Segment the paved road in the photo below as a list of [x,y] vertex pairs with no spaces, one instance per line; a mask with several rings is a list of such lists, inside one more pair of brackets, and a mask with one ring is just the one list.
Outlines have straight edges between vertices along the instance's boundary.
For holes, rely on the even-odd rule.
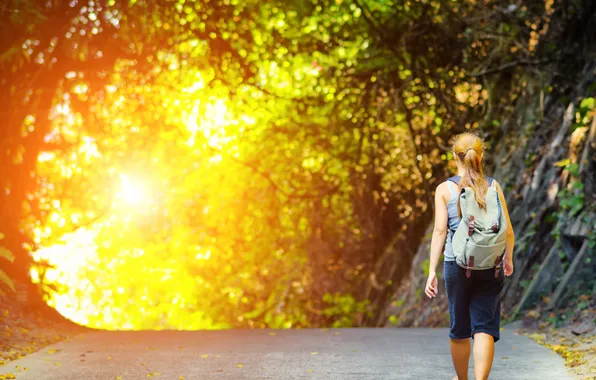
[[[451,379],[453,373],[449,351],[446,329],[387,329],[374,329],[243,330],[180,332],[92,332],[55,345],[21,359],[0,367],[0,374],[13,372],[18,380],[131,380],[152,378],[156,380],[265,379],[277,380],[310,379],[338,380],[433,379]],[[497,345],[492,379],[521,380],[562,380],[570,378],[560,357],[525,337],[516,335],[513,330],[506,329]]]

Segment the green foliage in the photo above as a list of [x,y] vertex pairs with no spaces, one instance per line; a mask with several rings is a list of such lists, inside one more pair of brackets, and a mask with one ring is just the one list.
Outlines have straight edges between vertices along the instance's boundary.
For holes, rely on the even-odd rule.
[[573,130],[589,125],[593,116],[593,113],[595,106],[596,101],[593,97],[583,98],[576,112],[575,122],[573,125]]
[[324,307],[323,314],[330,319],[332,327],[336,328],[345,327],[355,327],[355,315],[361,313],[366,313],[369,302],[368,300],[360,301],[355,300],[352,295],[335,293],[336,294],[325,293],[323,297],[323,302],[332,305],[325,308]]
[[[388,299],[386,290],[370,289],[370,299],[356,302],[371,275],[409,257],[420,240],[420,222],[432,213],[432,189],[454,160],[447,148],[452,134],[479,127],[478,120],[488,120],[489,130],[499,131],[499,110],[511,105],[510,96],[501,96],[489,73],[513,62],[534,62],[533,50],[518,48],[538,43],[531,25],[547,24],[545,7],[517,10],[505,16],[498,2],[393,1],[336,1],[328,4],[300,1],[111,1],[94,3],[12,1],[16,12],[0,12],[0,103],[12,113],[3,129],[0,189],[16,187],[10,193],[0,192],[0,228],[16,222],[25,229],[26,245],[37,262],[31,275],[51,290],[50,303],[80,322],[104,328],[145,328],[306,327],[329,323],[338,326],[352,326],[354,313],[362,313],[367,324],[368,303],[381,311]],[[400,280],[395,273],[383,273],[381,286],[394,287]]]
[[389,321],[392,325],[397,326],[399,323],[399,318],[397,316],[393,315],[392,314],[389,318]]
[[583,183],[579,180],[573,180],[567,189],[560,191],[558,195],[560,200],[560,206],[562,210],[568,213],[569,217],[572,217],[578,214],[584,207],[584,200],[585,196],[583,191],[584,187]]
[[521,280],[520,282],[520,286],[525,289],[529,287],[531,283],[531,280]]
[[430,266],[430,261],[431,260],[427,259],[421,263],[420,266],[423,271],[425,277],[427,277],[429,276]]

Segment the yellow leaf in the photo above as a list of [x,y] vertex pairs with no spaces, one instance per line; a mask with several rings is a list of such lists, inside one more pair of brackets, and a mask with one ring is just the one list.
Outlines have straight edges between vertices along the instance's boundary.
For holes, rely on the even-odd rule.
[[569,159],[563,159],[565,160],[558,161],[553,164],[558,167],[563,167],[570,164],[571,162],[571,160]]
[[237,364],[237,367],[241,368],[244,366],[241,364]]
[[2,246],[0,246],[0,258],[3,258],[11,262],[15,261],[14,260],[14,256],[11,251],[6,248]]
[[0,270],[0,283],[2,283],[4,284],[13,291],[15,291],[15,285],[11,278],[7,275],[4,271]]
[[311,352],[312,355],[314,355],[318,354],[318,352]]

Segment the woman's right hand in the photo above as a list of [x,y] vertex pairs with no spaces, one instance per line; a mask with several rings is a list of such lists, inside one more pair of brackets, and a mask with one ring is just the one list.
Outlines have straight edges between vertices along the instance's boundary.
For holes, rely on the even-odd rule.
[[510,276],[513,274],[514,268],[512,256],[510,256],[506,255],[504,259],[503,265],[504,267],[504,272],[505,276]]

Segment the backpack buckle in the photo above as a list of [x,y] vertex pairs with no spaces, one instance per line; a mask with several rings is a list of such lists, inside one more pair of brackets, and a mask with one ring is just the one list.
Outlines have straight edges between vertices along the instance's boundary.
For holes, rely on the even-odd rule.
[[472,236],[474,231],[474,217],[472,214],[468,223],[468,236]]
[[495,264],[495,278],[498,278],[499,273],[501,268],[502,256],[498,256],[496,259]]
[[471,256],[468,261],[468,265],[466,269],[466,277],[469,278],[470,278],[471,274],[471,270],[473,269],[474,265],[474,256]]

